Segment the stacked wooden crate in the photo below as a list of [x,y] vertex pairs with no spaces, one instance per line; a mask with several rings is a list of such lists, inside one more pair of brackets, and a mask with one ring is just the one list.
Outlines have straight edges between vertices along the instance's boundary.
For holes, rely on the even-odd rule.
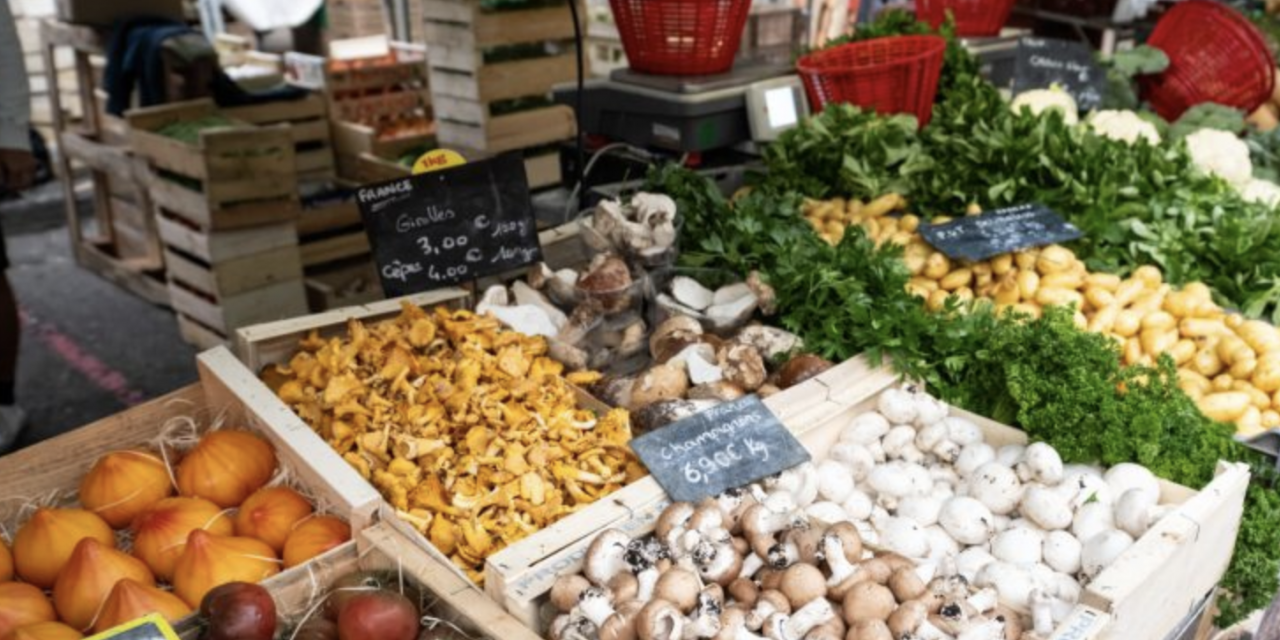
[[[226,341],[238,327],[268,320],[295,316],[307,312],[295,224],[298,216],[298,193],[294,135],[288,125],[261,127],[220,117],[212,101],[203,100],[131,111],[128,116],[132,146],[149,164],[149,190],[164,252],[170,298],[184,338],[203,349]],[[174,127],[201,121],[218,124],[192,134],[194,142],[161,134],[175,134]]]
[[[45,68],[55,68],[64,54],[69,56],[75,68],[68,83],[62,74],[48,75],[51,122],[59,151],[55,156],[55,169],[61,180],[73,255],[77,263],[152,303],[168,304],[168,293],[163,278],[163,261],[156,224],[150,213],[150,203],[142,166],[129,147],[125,121],[105,113],[105,95],[99,90],[100,60],[105,44],[104,34],[91,28],[50,20],[40,22],[41,55]],[[74,166],[88,171],[93,193],[91,217],[80,215]],[[68,104],[87,105],[86,109],[70,108]],[[68,94],[74,96],[74,104],[66,101]]]
[[315,312],[379,300],[383,295],[372,258],[370,245],[354,195],[350,190],[338,190],[304,199],[297,227],[298,240],[304,273],[308,305]]
[[301,99],[270,102],[265,104],[224,109],[223,113],[228,117],[256,125],[268,125],[288,124],[295,147],[295,172],[299,183],[315,183],[331,180],[336,177],[336,162],[332,142],[327,101],[320,94],[310,94]]
[[328,34],[330,39],[344,39],[389,33],[390,23],[382,0],[328,0],[326,4],[328,23]]
[[539,5],[533,8],[488,8],[483,0],[424,0],[425,38],[429,45],[430,82],[439,144],[473,157],[516,151],[524,152],[530,186],[536,189],[560,183],[557,144],[575,136],[574,112],[568,106],[551,104],[549,97],[551,86],[576,79],[576,66],[572,43],[574,27],[568,4]]
[[362,60],[330,61],[326,67],[324,85],[331,104],[334,143],[339,176],[355,184],[365,184],[393,178],[409,172],[407,168],[388,174],[388,165],[394,167],[401,156],[411,151],[432,147],[434,140],[431,124],[431,96],[428,86],[425,48],[403,43],[392,43],[386,56]]
[[[61,108],[73,119],[79,120],[83,115],[83,106],[76,88],[76,69],[74,51],[69,48],[60,48],[54,56],[52,65],[48,65],[42,53],[41,21],[54,18],[56,12],[53,0],[3,0],[9,2],[19,40],[22,48],[30,93],[31,123],[44,137],[48,143],[56,143],[53,108],[50,91],[60,90]],[[51,82],[51,76],[58,76],[58,82]]]

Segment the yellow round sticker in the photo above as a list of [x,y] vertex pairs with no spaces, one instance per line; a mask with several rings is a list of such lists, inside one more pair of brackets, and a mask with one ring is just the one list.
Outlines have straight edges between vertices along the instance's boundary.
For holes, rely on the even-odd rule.
[[413,165],[412,174],[417,175],[454,167],[466,164],[466,160],[457,152],[446,149],[436,149],[423,154]]

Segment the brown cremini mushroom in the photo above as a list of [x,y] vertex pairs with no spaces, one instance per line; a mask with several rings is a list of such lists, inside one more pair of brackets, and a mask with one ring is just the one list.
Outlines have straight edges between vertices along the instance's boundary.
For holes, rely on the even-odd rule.
[[687,614],[696,606],[701,585],[699,578],[696,574],[682,567],[677,566],[669,569],[659,576],[654,592],[654,597],[671,603],[682,613]]
[[864,581],[853,586],[846,595],[843,604],[843,613],[846,623],[851,624],[871,620],[885,621],[897,606],[892,593],[888,588],[870,581]]
[[568,613],[577,605],[580,594],[592,584],[582,575],[560,575],[551,587],[550,598],[552,604],[559,612]]
[[783,571],[780,589],[789,601],[793,610],[797,610],[813,601],[824,597],[827,590],[826,580],[821,571],[814,565],[801,562],[793,565]]

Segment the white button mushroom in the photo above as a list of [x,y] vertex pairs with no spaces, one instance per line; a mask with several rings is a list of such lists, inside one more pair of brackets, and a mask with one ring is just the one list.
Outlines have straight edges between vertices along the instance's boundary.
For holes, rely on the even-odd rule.
[[1026,449],[1025,445],[1012,444],[1006,445],[1000,448],[997,453],[997,460],[1005,466],[1012,468],[1022,461]]
[[1081,558],[1082,545],[1076,537],[1067,531],[1060,530],[1051,532],[1045,537],[1042,551],[1045,563],[1054,570],[1062,573],[1073,574],[1079,571]]
[[991,546],[991,554],[998,560],[1017,565],[1031,565],[1041,561],[1041,536],[1036,532],[1030,529],[1021,527],[1013,527],[1005,530],[994,537]]
[[1073,515],[1068,502],[1053,490],[1042,485],[1033,484],[1026,487],[1020,508],[1022,514],[1041,528],[1048,530],[1065,529],[1072,524]]
[[996,452],[991,446],[985,443],[975,443],[964,447],[954,464],[955,471],[961,478],[968,478],[981,466],[996,459]]
[[856,480],[850,467],[841,461],[829,459],[817,464],[818,484],[818,495],[824,500],[839,503],[845,501],[854,489]]
[[859,415],[843,428],[839,437],[839,441],[865,445],[878,441],[891,429],[891,423],[883,416],[877,413],[868,412]]
[[897,511],[898,516],[910,519],[925,527],[936,524],[944,501],[932,495],[910,496],[902,499],[899,503]]
[[850,517],[839,504],[827,501],[821,501],[810,505],[805,509],[805,513],[812,519],[822,523],[831,524],[845,521]]
[[908,450],[914,450],[919,453],[913,443],[917,433],[912,426],[900,425],[892,428],[882,439],[881,445],[889,460],[900,460],[906,458]]
[[1127,549],[1134,543],[1133,538],[1125,532],[1113,529],[1101,532],[1086,541],[1083,546],[1081,560],[1083,575],[1090,580],[1095,577],[1111,564]]
[[1124,492],[1116,502],[1114,516],[1116,526],[1136,539],[1142,536],[1151,524],[1153,511],[1156,506],[1156,496],[1142,488],[1133,488]]
[[947,439],[962,447],[984,441],[981,429],[975,424],[967,419],[953,416],[945,419],[944,422],[947,426],[949,435]]
[[979,467],[969,479],[969,494],[983,504],[994,514],[1004,515],[1012,512],[1021,499],[1021,486],[1015,473],[1009,467],[997,462],[990,462]]
[[959,543],[939,525],[935,524],[926,528],[925,532],[928,538],[930,547],[928,561],[939,562],[947,558],[953,558],[961,552]]
[[1083,504],[1076,512],[1074,517],[1071,531],[1078,540],[1086,542],[1101,533],[1115,528],[1115,524],[1111,505],[1101,502]]
[[855,489],[842,504],[841,507],[850,519],[855,522],[864,521],[870,518],[873,510],[874,504],[871,498],[863,491]]
[[1146,468],[1136,464],[1128,463],[1121,463],[1107,470],[1104,477],[1114,496],[1118,497],[1131,489],[1140,489],[1151,494],[1154,502],[1158,502],[1160,493],[1159,484],[1154,475]]
[[979,573],[976,580],[978,586],[995,588],[999,594],[1001,602],[1020,613],[1030,613],[1030,595],[1036,585],[1030,571],[1015,565],[997,560],[986,565]]
[[880,414],[893,424],[908,424],[913,422],[917,415],[917,410],[914,395],[911,391],[899,388],[891,388],[884,391],[879,397],[877,403],[877,408]]
[[940,422],[946,418],[950,410],[946,403],[925,393],[921,392],[915,395],[916,414],[915,425],[923,428]]
[[830,459],[842,462],[846,464],[853,479],[857,482],[864,480],[875,465],[876,461],[870,450],[865,446],[857,443],[841,441],[835,444],[830,451]]
[[939,523],[954,539],[963,544],[970,545],[980,544],[989,540],[992,534],[992,513],[983,503],[971,497],[957,496],[949,499],[944,504],[939,515]]
[[1047,444],[1042,442],[1030,444],[1026,449],[1022,461],[1018,465],[1018,475],[1025,482],[1034,481],[1049,486],[1056,485],[1063,480],[1063,463],[1057,451]]
[[995,557],[988,551],[980,547],[974,546],[965,549],[958,554],[955,561],[958,573],[971,583],[975,581],[979,573],[987,564],[996,561]]
[[888,517],[875,524],[880,536],[881,544],[888,549],[909,558],[923,558],[929,555],[929,540],[923,528],[917,523],[906,518]]

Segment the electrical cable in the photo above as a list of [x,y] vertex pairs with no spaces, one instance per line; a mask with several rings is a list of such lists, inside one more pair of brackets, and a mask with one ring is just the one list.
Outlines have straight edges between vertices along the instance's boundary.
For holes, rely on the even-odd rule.
[[584,107],[585,64],[584,55],[584,42],[578,4],[579,0],[569,0],[570,11],[573,19],[574,35],[576,54],[576,84],[577,91],[575,97],[575,134],[576,160],[575,193],[579,190],[585,177],[584,159],[585,155],[584,142],[584,133],[582,123]]
[[565,207],[563,223],[568,222],[586,179],[591,170],[602,156],[612,151],[620,149],[626,149],[642,158],[651,159],[653,154],[643,149],[624,142],[614,142],[605,145],[593,153],[590,159],[582,169],[582,176],[570,193]]

